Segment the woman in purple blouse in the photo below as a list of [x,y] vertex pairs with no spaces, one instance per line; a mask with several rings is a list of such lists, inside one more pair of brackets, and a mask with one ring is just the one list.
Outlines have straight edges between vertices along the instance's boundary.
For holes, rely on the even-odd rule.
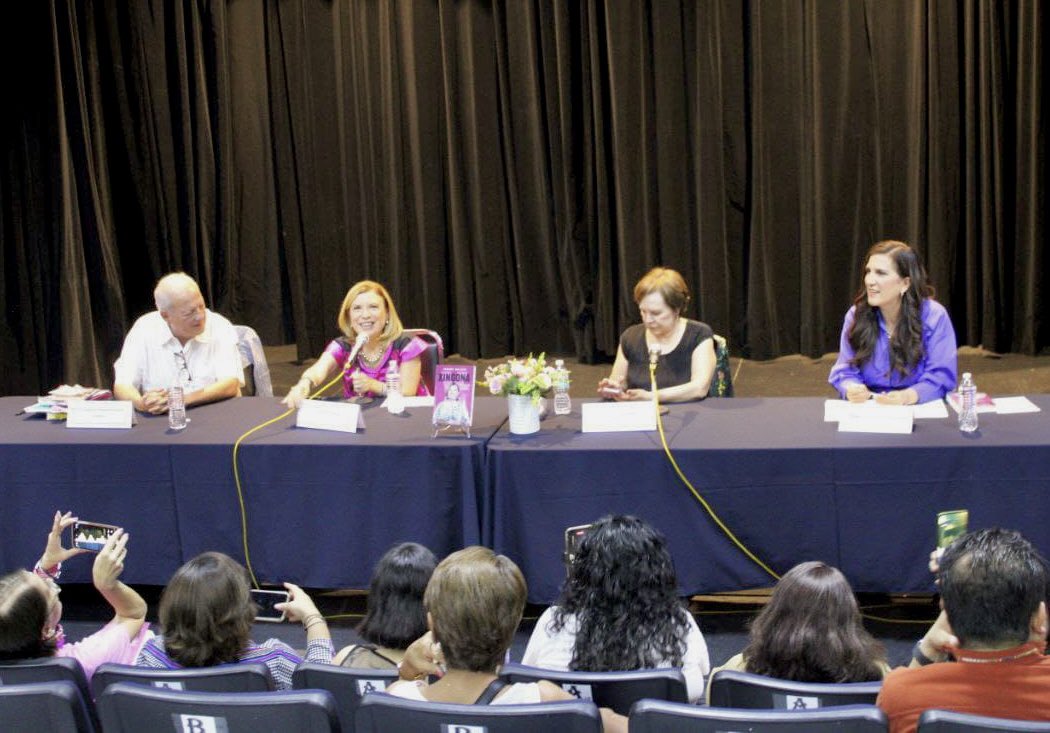
[[872,397],[880,403],[908,405],[940,399],[955,388],[957,375],[957,348],[954,330],[945,308],[933,299],[934,290],[915,251],[903,242],[887,240],[875,244],[867,253],[862,287],[844,321],[838,358],[830,373],[829,382],[845,398],[853,402],[862,402]]
[[[343,372],[343,393],[345,397],[385,395],[386,390],[385,379],[388,366],[392,360],[400,366],[401,390],[404,395],[425,395],[429,393],[421,377],[420,355],[428,348],[421,339],[405,335],[401,322],[388,291],[378,282],[364,280],[353,285],[345,297],[339,313],[338,324],[343,335],[331,341],[317,361],[304,372],[300,380],[292,387],[282,402],[295,408],[319,386],[324,385],[338,369]],[[353,362],[347,363],[356,339],[362,336],[367,338]]]

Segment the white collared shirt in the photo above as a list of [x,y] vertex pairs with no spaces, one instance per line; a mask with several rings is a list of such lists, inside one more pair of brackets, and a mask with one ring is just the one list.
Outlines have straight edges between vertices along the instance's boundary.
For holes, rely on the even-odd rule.
[[196,391],[223,379],[234,378],[243,386],[244,378],[235,329],[228,319],[207,309],[204,331],[182,346],[158,311],[151,312],[139,318],[128,332],[120,356],[114,365],[116,384],[130,384],[141,392],[153,389],[166,389],[181,383],[188,392]]

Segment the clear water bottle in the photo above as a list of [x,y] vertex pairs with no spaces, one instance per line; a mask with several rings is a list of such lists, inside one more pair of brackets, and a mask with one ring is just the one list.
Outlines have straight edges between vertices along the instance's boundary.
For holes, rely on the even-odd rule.
[[403,413],[405,408],[404,399],[401,390],[401,383],[399,365],[395,360],[391,360],[388,364],[385,380],[386,390],[386,398],[385,407],[392,414],[399,414]]
[[169,389],[168,394],[168,416],[169,428],[173,430],[183,430],[187,425],[187,419],[184,398],[184,387],[180,384],[176,384]]
[[556,415],[566,415],[571,413],[571,399],[569,393],[570,382],[569,375],[569,371],[565,369],[563,360],[558,358],[555,362],[555,368],[553,376],[554,404],[554,411]]
[[973,432],[977,430],[978,426],[977,401],[977,391],[970,372],[964,373],[958,389],[960,400],[960,408],[958,416],[959,429],[963,432]]

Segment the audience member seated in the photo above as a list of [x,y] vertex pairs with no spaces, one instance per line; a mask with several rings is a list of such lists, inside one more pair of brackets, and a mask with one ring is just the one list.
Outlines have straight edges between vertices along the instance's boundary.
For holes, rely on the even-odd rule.
[[690,301],[690,292],[682,276],[673,269],[658,267],[649,271],[635,286],[633,295],[640,312],[642,323],[627,328],[621,336],[616,358],[610,376],[601,380],[598,389],[599,395],[618,400],[651,400],[650,353],[655,350],[659,355],[655,376],[661,402],[677,402],[701,399],[708,395],[716,367],[716,355],[712,330],[707,324],[687,318],[683,315]]
[[[401,390],[404,395],[425,395],[429,393],[421,375],[420,355],[427,351],[427,343],[420,338],[406,335],[391,296],[384,286],[376,282],[365,280],[353,285],[347,293],[341,306],[337,321],[343,335],[330,342],[318,360],[305,371],[299,381],[290,390],[282,402],[291,407],[296,407],[319,387],[325,385],[335,372],[342,370],[344,397],[385,395],[386,391],[385,379],[389,362],[396,361],[400,369]],[[368,338],[359,349],[354,362],[347,363],[356,342],[362,336]]]
[[879,403],[908,405],[941,399],[956,386],[957,350],[954,329],[945,308],[934,299],[934,290],[915,251],[903,242],[888,240],[873,245],[866,255],[862,285],[844,320],[838,358],[829,375],[829,383],[845,398],[853,402],[863,402],[872,397]]
[[995,528],[962,535],[946,549],[937,567],[943,612],[914,649],[911,668],[894,670],[886,677],[877,702],[889,718],[891,733],[912,733],[923,710],[938,709],[1016,720],[1050,720],[1050,660],[1044,655],[1048,624],[1046,600],[1047,562],[1032,545],[1017,532]]
[[356,630],[366,643],[347,646],[336,655],[334,663],[348,667],[375,669],[396,669],[410,644],[426,633],[426,612],[423,605],[423,595],[437,562],[432,552],[424,546],[410,542],[400,544],[387,551],[377,563],[371,580],[366,613]]
[[703,693],[703,679],[710,667],[706,643],[695,620],[677,596],[677,583],[673,562],[663,536],[642,520],[628,516],[611,516],[600,519],[583,539],[557,605],[547,609],[538,620],[523,657],[522,664],[551,669],[599,672],[664,667],[682,667],[690,701],[697,702]]
[[95,557],[93,568],[93,583],[115,612],[113,619],[100,630],[78,642],[67,643],[60,624],[62,609],[57,582],[63,562],[88,550],[62,547],[62,531],[78,520],[69,513],[56,512],[44,551],[33,572],[19,570],[0,577],[0,659],[11,660],[53,656],[70,657],[78,660],[89,680],[97,667],[106,662],[132,664],[150,631],[144,622],[147,606],[139,594],[119,580],[127,553],[128,534],[120,530],[112,534]]
[[[270,639],[260,644],[250,641],[250,634],[257,608],[250,596],[247,570],[229,557],[219,552],[206,552],[192,559],[177,570],[162,594],[159,611],[162,635],[147,641],[136,659],[136,665],[165,669],[208,666],[246,662],[264,662],[270,671],[277,689],[290,689],[293,669],[304,660],[291,647],[277,639]],[[302,622],[306,632],[307,647],[305,660],[326,663],[332,661],[333,647],[327,624],[308,595],[296,585],[284,583],[290,594],[288,602],[274,605],[276,609],[284,611],[288,620]]]
[[[463,704],[514,704],[575,699],[551,682],[507,684],[497,676],[505,659],[524,610],[527,590],[524,578],[513,561],[484,547],[469,547],[450,555],[438,564],[427,587],[424,598],[430,632],[412,645],[399,668],[402,680],[387,688],[387,693],[410,699]],[[603,723],[606,731],[627,731],[627,718],[602,708]],[[436,668],[418,663],[420,659],[432,659],[444,673],[436,682],[429,684],[421,679]]]
[[724,669],[743,671],[796,682],[835,683],[875,681],[883,678],[889,670],[883,647],[865,630],[854,594],[845,576],[837,569],[822,562],[806,562],[795,566],[778,581],[766,605],[751,623],[749,642],[743,651],[711,673]]
[[172,273],[159,280],[154,292],[156,311],[140,317],[128,332],[119,358],[115,363],[114,395],[117,399],[132,401],[136,410],[152,414],[163,414],[168,410],[168,389],[177,383],[184,388],[184,402],[187,407],[238,396],[244,380],[236,330],[226,318],[207,309],[197,283],[185,273]]

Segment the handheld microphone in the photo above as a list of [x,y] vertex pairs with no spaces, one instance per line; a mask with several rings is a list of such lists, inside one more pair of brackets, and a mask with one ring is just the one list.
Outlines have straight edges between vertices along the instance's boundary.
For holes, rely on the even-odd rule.
[[368,334],[360,333],[356,338],[350,353],[345,363],[344,372],[349,373],[353,367],[353,364],[357,357],[360,351],[368,340]]
[[655,366],[658,362],[661,351],[658,346],[651,346],[649,350],[649,361],[651,365]]

